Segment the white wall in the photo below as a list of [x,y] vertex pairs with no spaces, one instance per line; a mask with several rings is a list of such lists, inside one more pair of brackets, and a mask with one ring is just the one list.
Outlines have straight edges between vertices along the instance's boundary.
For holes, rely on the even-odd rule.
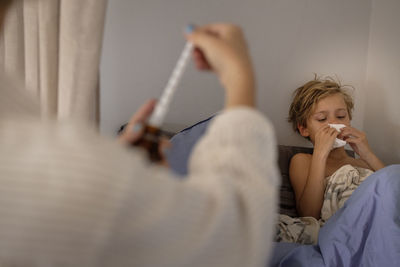
[[[362,129],[365,99],[364,89],[366,73],[371,5],[371,0],[198,0],[150,0],[144,1],[120,0],[110,0],[108,9],[101,77],[101,129],[103,134],[111,135],[147,98],[159,96],[169,76],[184,45],[182,30],[189,21],[198,24],[217,21],[229,21],[241,25],[244,29],[249,42],[258,78],[258,106],[272,121],[276,128],[279,143],[303,145],[308,143],[293,132],[286,120],[292,92],[300,85],[313,77],[313,73],[332,75],[337,74],[343,82],[355,85],[356,109],[353,125]],[[185,74],[166,120],[167,124],[175,124],[177,128],[194,123],[221,109],[223,102],[223,93],[215,77],[207,73],[200,73],[191,66]]]
[[367,75],[366,106],[364,129],[368,136],[371,147],[386,164],[400,163],[400,18],[399,14],[400,10],[400,0],[373,0],[371,20]]

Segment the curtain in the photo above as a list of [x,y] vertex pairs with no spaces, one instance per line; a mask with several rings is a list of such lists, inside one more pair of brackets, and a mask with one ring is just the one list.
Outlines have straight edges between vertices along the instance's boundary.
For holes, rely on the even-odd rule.
[[36,94],[40,100],[43,116],[55,116],[59,118],[73,118],[97,125],[99,120],[99,67],[104,26],[105,15],[107,0],[14,0],[7,13],[3,30],[0,37],[0,62],[7,74],[16,75],[25,82],[26,88]]

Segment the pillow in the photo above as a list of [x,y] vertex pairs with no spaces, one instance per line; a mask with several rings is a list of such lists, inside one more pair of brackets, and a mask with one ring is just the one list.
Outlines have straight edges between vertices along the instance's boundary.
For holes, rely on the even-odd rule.
[[279,206],[279,214],[285,214],[292,217],[299,217],[296,209],[295,194],[290,182],[289,172],[289,168],[291,159],[295,154],[300,153],[305,153],[312,154],[314,148],[292,146],[278,145],[278,163],[281,175],[282,180],[281,181],[280,193]]
[[205,133],[209,123],[214,116],[199,122],[183,130],[177,134],[173,136],[170,140],[173,146],[165,152],[167,160],[172,170],[176,173],[182,176],[186,175],[188,171],[188,161],[192,150],[194,146],[202,135]]

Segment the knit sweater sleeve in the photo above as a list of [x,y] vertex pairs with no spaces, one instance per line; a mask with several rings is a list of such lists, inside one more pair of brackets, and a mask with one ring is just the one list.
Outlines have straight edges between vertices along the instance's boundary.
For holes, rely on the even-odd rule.
[[[135,231],[131,232],[119,224],[117,237],[133,235],[130,249],[135,253],[134,266],[266,266],[272,242],[277,199],[278,173],[276,163],[276,146],[272,126],[260,113],[248,108],[240,108],[224,112],[215,119],[204,137],[195,148],[190,162],[189,177],[182,181],[160,177],[156,185],[141,184],[142,190],[131,197],[136,200],[129,203],[138,203],[139,198],[143,206],[130,205],[129,210],[136,207],[135,220]],[[119,221],[130,221],[127,210]],[[121,242],[115,239],[114,245]]]
[[[193,183],[205,185],[211,191],[216,202],[217,210],[221,215],[215,216],[213,221],[215,225],[213,230],[220,233],[213,233],[213,236],[221,236],[219,240],[221,248],[223,240],[228,243],[232,250],[240,251],[237,258],[233,257],[230,266],[265,266],[265,261],[271,244],[277,204],[277,193],[280,179],[277,167],[276,151],[277,147],[273,127],[266,118],[254,109],[246,108],[238,108],[226,112],[216,118],[204,137],[195,148],[190,163],[190,172]],[[231,228],[232,232],[227,237],[222,231]],[[235,240],[227,241],[232,237],[239,238],[235,245]],[[212,241],[216,247],[219,242]],[[233,255],[226,251],[227,255]]]
[[180,180],[161,167],[150,166],[138,152],[121,147],[114,142],[101,137],[83,127],[76,127],[67,123],[46,123],[30,118],[14,120],[0,113],[0,265],[27,266],[152,266],[172,267],[183,266],[247,266],[265,266],[271,245],[278,183],[273,130],[265,118],[254,110],[241,108],[224,112],[215,119],[206,135],[194,150],[188,179]]

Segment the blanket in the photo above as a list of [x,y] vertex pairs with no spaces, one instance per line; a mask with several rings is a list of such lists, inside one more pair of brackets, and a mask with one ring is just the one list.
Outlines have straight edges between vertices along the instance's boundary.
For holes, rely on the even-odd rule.
[[324,225],[320,230],[317,245],[303,245],[292,243],[275,243],[275,249],[272,254],[272,259],[268,266],[342,266],[346,267],[359,266],[397,266],[400,261],[400,165],[393,165],[384,168],[370,175],[353,193],[343,205]]
[[341,167],[333,174],[327,178],[327,184],[324,195],[324,199],[321,211],[321,219],[317,220],[312,217],[306,217],[292,218],[286,215],[279,214],[277,226],[277,233],[275,237],[275,241],[280,242],[290,242],[304,244],[316,244],[318,239],[318,234],[321,228],[325,223],[335,212],[341,208],[354,191],[367,177],[373,173],[371,170],[366,169],[349,165],[345,165]]

